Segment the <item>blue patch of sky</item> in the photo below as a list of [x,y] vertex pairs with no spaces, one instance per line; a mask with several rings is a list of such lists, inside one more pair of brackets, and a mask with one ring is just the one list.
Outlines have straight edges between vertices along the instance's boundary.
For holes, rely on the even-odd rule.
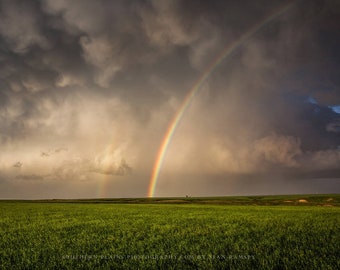
[[[329,105],[328,108],[332,110],[334,112],[338,114],[340,114],[340,105],[332,105],[334,106]],[[308,96],[306,99],[306,103],[307,101],[308,103],[318,105],[318,103],[312,96]]]
[[[303,95],[299,95],[291,93],[285,90],[283,92],[283,99],[284,97],[287,101],[295,103],[303,102],[315,105],[314,111],[315,113],[319,113],[320,111],[320,106],[319,104],[312,95],[307,96]],[[340,104],[336,105],[332,105],[326,106],[334,112],[338,114],[340,114]]]
[[333,106],[327,106],[335,112],[335,113],[340,114],[340,105],[337,105]]

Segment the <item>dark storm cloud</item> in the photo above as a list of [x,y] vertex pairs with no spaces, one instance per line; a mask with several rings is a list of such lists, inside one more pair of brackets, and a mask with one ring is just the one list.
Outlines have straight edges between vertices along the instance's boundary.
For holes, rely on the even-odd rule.
[[28,51],[32,46],[37,45],[42,48],[48,48],[48,41],[42,34],[42,30],[40,26],[43,22],[42,14],[39,11],[39,5],[37,1],[5,1],[7,0],[1,2],[1,11],[0,30],[3,37],[5,38],[3,42],[6,44],[8,49],[15,53],[22,54]]
[[336,124],[339,120],[339,115],[327,107],[319,104],[312,104],[304,97],[303,97],[290,94],[285,96],[278,96],[279,100],[275,100],[275,109],[269,119],[272,123],[272,128],[282,134],[289,134],[302,139],[301,148],[306,151],[332,149],[336,149],[339,144],[340,146],[340,139],[339,134],[335,131]]
[[[207,80],[178,131],[178,144],[173,143],[175,156],[169,155],[169,168],[182,168],[195,173],[206,166],[211,171],[239,174],[249,173],[253,175],[276,171],[302,175],[315,171],[328,171],[327,177],[338,177],[340,136],[339,131],[340,116],[328,107],[340,105],[340,53],[340,5],[338,0],[305,1],[236,1],[156,0],[152,1],[64,0],[0,0],[0,144],[7,156],[0,160],[0,171],[9,170],[18,159],[29,167],[34,163],[26,156],[22,159],[12,155],[13,148],[23,155],[32,152],[45,165],[53,170],[40,173],[48,179],[89,178],[89,174],[108,175],[130,175],[135,162],[140,170],[149,174],[160,142],[168,123],[186,94],[208,65],[221,51],[277,9],[292,3],[285,12],[264,26],[222,62]],[[36,178],[34,167],[21,174],[20,179]],[[116,145],[107,147],[105,141]],[[66,144],[67,149],[58,147]]]
[[[1,32],[4,45],[5,69],[7,87],[13,91],[24,89],[31,92],[38,92],[53,87],[64,87],[92,82],[98,86],[106,88],[115,85],[115,80],[127,79],[120,84],[124,92],[132,91],[132,94],[125,94],[130,98],[141,92],[146,96],[155,94],[160,86],[149,83],[151,74],[168,82],[173,90],[183,92],[187,90],[175,83],[184,74],[190,74],[190,68],[202,69],[217,52],[226,44],[243,33],[267,14],[277,7],[278,3],[253,3],[253,1],[239,5],[217,1],[142,1],[2,1],[3,27]],[[321,20],[331,12],[332,1],[320,8],[317,4],[300,4],[300,7],[294,7],[290,17],[282,19],[261,33],[255,48],[265,52],[265,56],[275,61],[286,59],[289,68],[302,58],[302,65],[312,62],[324,44],[320,43],[318,30],[326,23]],[[301,19],[300,12],[304,7],[307,14]],[[305,42],[315,42],[314,46],[305,46]],[[140,82],[148,85],[140,91]],[[128,73],[134,82],[128,83]],[[135,74],[130,74],[135,69]],[[321,94],[317,91],[316,96]],[[315,31],[311,32],[313,26]]]

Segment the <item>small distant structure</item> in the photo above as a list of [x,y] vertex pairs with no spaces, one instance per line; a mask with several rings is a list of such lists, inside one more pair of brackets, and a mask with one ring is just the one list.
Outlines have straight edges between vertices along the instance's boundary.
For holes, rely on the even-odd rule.
[[298,202],[301,203],[308,203],[308,201],[304,199],[299,199]]

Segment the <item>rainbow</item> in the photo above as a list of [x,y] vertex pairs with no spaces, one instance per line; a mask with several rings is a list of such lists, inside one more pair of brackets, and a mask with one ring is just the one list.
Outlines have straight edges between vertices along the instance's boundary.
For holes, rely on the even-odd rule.
[[101,179],[98,179],[98,186],[97,191],[96,198],[107,198],[109,196],[107,191],[109,190],[110,186],[110,179],[108,175],[103,175],[105,176],[101,176]]
[[245,42],[262,28],[273,20],[287,11],[292,6],[294,2],[289,2],[289,3],[279,8],[274,11],[268,16],[252,27],[245,33],[232,43],[227,45],[210,63],[198,79],[193,85],[191,89],[186,96],[183,101],[178,110],[171,121],[163,138],[154,164],[148,189],[148,197],[153,197],[161,168],[168,148],[175,131],[181,120],[183,116],[186,111],[190,106],[195,97],[197,96],[202,85],[211,74],[214,70],[224,59],[232,54],[236,50],[244,44]]

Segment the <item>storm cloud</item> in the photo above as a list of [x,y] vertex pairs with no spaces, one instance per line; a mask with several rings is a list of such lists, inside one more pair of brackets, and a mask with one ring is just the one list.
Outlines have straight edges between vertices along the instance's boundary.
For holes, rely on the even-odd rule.
[[214,59],[228,46],[237,40],[254,26],[279,10],[285,10],[251,36],[218,65],[203,84],[197,96],[182,118],[171,141],[162,167],[156,194],[165,196],[190,194],[211,195],[223,193],[230,195],[230,190],[244,194],[285,192],[285,183],[289,183],[286,192],[308,192],[318,192],[339,191],[339,184],[334,190],[334,181],[340,180],[340,114],[335,108],[340,105],[340,3],[335,0],[309,1],[233,1],[155,0],[132,1],[84,0],[0,0],[0,186],[0,197],[7,198],[74,197],[90,197],[99,196],[92,190],[104,181],[110,182],[104,196],[146,196],[150,178],[161,142],[171,120],[189,91]]

